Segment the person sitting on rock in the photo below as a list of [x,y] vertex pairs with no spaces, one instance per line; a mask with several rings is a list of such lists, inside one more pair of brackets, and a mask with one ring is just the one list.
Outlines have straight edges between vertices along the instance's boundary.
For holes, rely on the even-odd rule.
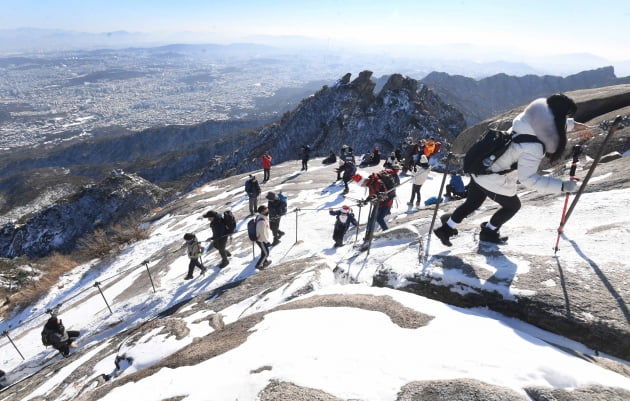
[[80,335],[80,331],[70,330],[66,331],[61,319],[57,316],[53,316],[47,321],[41,334],[45,335],[48,342],[51,346],[59,351],[64,357],[69,357],[70,349],[78,347],[73,343]]

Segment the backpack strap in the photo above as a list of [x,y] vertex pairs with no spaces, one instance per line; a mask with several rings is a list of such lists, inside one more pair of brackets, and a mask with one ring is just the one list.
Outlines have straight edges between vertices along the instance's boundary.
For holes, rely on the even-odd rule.
[[543,154],[544,152],[545,154],[546,150],[544,143],[538,139],[539,138],[534,135],[526,134],[519,134],[513,131],[512,134],[512,142],[517,143],[525,143],[529,142],[540,143],[543,147]]

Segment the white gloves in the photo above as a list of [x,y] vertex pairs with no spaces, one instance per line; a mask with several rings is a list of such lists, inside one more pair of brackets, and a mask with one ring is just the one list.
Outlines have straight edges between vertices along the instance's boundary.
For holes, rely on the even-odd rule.
[[567,181],[563,181],[561,191],[567,193],[572,193],[577,192],[578,188],[578,181],[568,180]]

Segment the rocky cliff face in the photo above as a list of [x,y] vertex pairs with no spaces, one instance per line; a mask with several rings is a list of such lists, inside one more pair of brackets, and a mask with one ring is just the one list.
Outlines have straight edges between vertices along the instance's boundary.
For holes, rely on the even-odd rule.
[[509,76],[505,74],[499,74],[480,80],[437,72],[432,72],[420,81],[429,87],[446,102],[454,106],[464,114],[467,124],[471,126],[483,120],[524,104],[528,104],[531,100],[558,92],[563,92],[581,89],[589,89],[619,84],[628,83],[628,78],[616,78],[613,67],[605,67],[599,69],[581,72],[567,77],[526,75],[522,77]]
[[276,163],[299,158],[299,147],[305,143],[311,147],[313,156],[327,155],[331,149],[337,152],[342,143],[351,146],[357,155],[370,151],[375,146],[379,146],[383,155],[392,151],[409,135],[419,138],[432,136],[443,142],[450,142],[465,128],[465,122],[461,113],[453,107],[446,104],[432,91],[414,79],[398,74],[392,75],[377,94],[373,92],[376,84],[371,78],[373,72],[363,71],[352,81],[348,73],[331,87],[325,86],[311,97],[304,99],[294,111],[285,114],[280,121],[262,128],[240,147],[222,160],[215,160],[194,183],[194,187],[216,178],[261,168],[258,159],[264,151],[269,150]]
[[37,213],[20,226],[14,223],[5,224],[0,231],[0,257],[10,258],[23,255],[32,256],[44,256],[53,251],[67,252],[74,249],[78,239],[98,228],[102,228],[130,217],[140,216],[146,213],[166,197],[166,191],[133,174],[126,174],[119,171],[113,173],[99,184],[86,186],[70,197]]

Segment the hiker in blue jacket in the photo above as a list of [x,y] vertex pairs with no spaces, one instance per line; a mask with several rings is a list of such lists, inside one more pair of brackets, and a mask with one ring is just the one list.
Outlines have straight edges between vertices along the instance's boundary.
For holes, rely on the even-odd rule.
[[466,197],[466,189],[461,176],[455,172],[450,173],[451,178],[450,179],[449,184],[446,185],[446,189],[445,196],[451,199],[462,199]]

